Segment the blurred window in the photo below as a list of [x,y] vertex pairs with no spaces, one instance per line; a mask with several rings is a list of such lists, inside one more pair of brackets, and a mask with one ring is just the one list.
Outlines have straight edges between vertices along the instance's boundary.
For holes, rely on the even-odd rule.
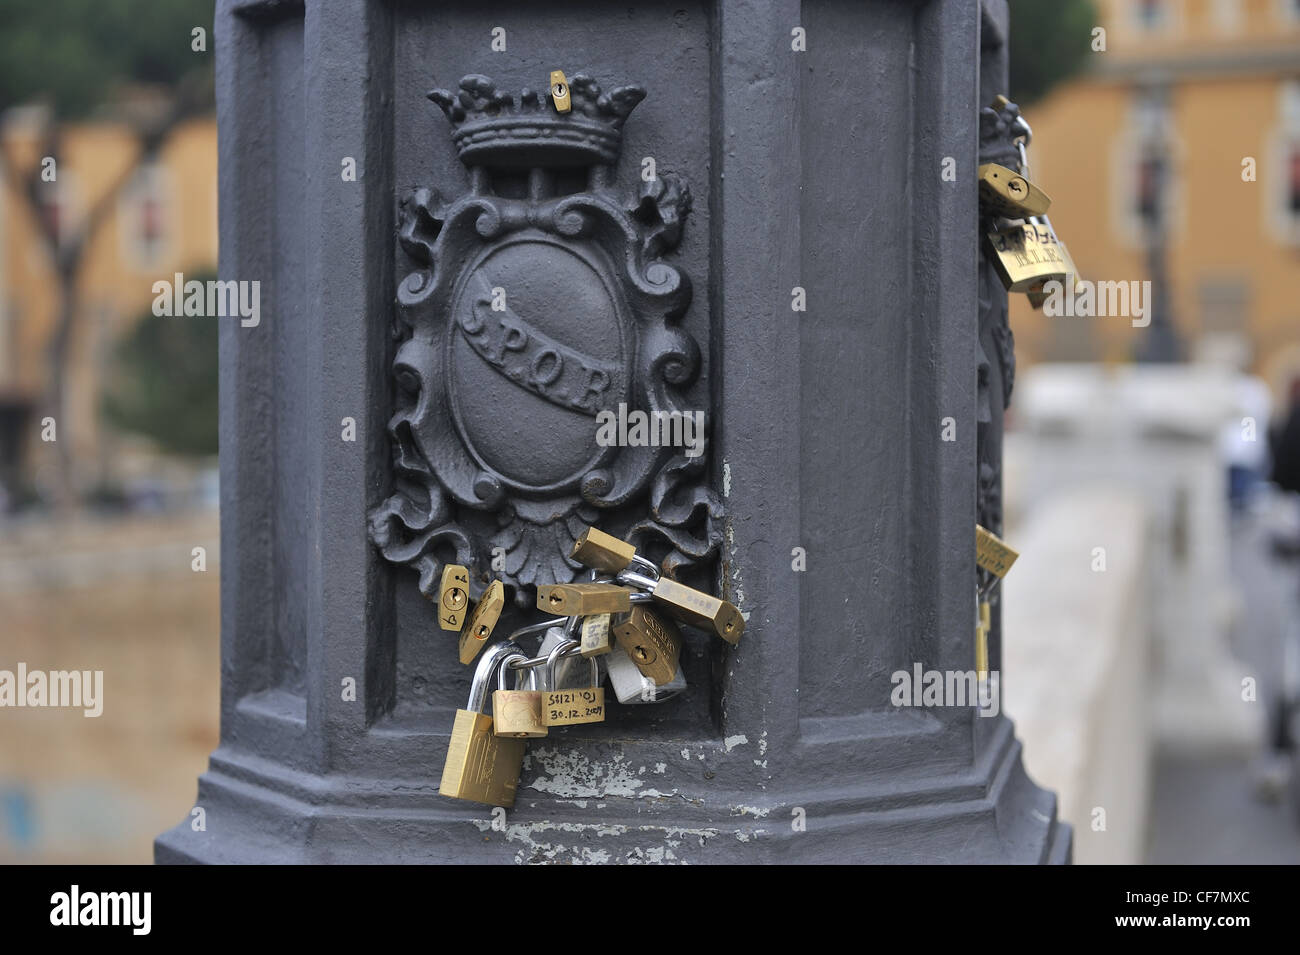
[[1292,142],[1289,146],[1289,187],[1287,201],[1287,208],[1290,216],[1300,222],[1300,143]]
[[1270,177],[1274,183],[1271,192],[1272,218],[1276,224],[1275,232],[1282,241],[1293,245],[1300,244],[1300,80],[1291,80],[1282,84],[1279,93],[1278,119],[1273,138],[1278,173]]
[[43,182],[40,191],[40,213],[48,227],[55,237],[57,245],[62,246],[66,243],[71,233],[71,227],[74,216],[74,199],[76,190],[72,186],[69,177],[69,170],[62,169],[54,182]]
[[1130,105],[1128,127],[1121,140],[1120,167],[1122,204],[1120,210],[1120,231],[1132,244],[1142,245],[1153,227],[1161,224],[1167,232],[1172,211],[1170,205],[1173,163],[1172,118],[1170,113],[1168,91],[1162,87],[1136,89]]
[[[71,240],[80,224],[83,213],[80,202],[81,194],[77,174],[61,161],[57,167],[57,178],[53,181],[42,181],[39,188],[38,213],[42,219],[52,230],[57,248],[62,248]],[[29,244],[30,262],[37,268],[43,268],[52,262],[46,256],[50,250],[44,241],[37,241]]]
[[121,239],[126,258],[137,270],[147,270],[165,261],[169,237],[168,194],[166,169],[155,161],[142,164],[124,192],[119,214],[122,230]]

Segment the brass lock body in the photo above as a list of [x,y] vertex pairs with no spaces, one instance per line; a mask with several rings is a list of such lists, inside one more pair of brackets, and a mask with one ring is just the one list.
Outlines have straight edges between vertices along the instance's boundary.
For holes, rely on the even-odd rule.
[[[1059,240],[1059,235],[1057,239],[1059,253],[1063,260],[1067,276],[1063,284],[1063,289],[1066,294],[1073,294],[1077,286],[1078,280],[1078,271],[1065,243]],[[1045,282],[1026,290],[1027,297],[1031,307],[1038,309],[1042,307],[1049,296],[1043,289]]]
[[[498,673],[498,689],[494,691],[492,699],[494,728],[495,735],[503,737],[524,738],[537,738],[548,736],[548,728],[542,718],[542,692],[535,687],[536,679],[535,672],[529,669],[527,677],[530,684],[527,689],[519,689],[517,682],[514,689],[506,689],[510,664],[514,662],[525,662],[528,658],[521,654],[511,654],[502,660]],[[516,670],[516,680],[524,676],[523,671]]]
[[979,568],[1000,578],[1004,577],[1019,556],[1018,552],[1011,548],[996,535],[985,528],[976,524],[976,563]]
[[642,604],[636,604],[628,614],[620,615],[614,624],[613,631],[620,647],[634,663],[642,675],[652,680],[657,686],[669,683],[676,676],[682,645],[682,636],[676,625],[660,616]]
[[478,661],[472,682],[467,708],[456,711],[439,790],[441,795],[494,806],[513,807],[525,748],[524,740],[496,736],[492,717],[482,712],[497,666],[504,657],[522,652],[516,644],[503,643],[495,646]]
[[443,630],[460,631],[469,602],[469,570],[461,565],[448,564],[444,567],[440,583],[438,606],[439,625]]
[[537,592],[537,605],[538,609],[561,616],[586,616],[595,614],[627,612],[631,607],[631,590],[615,584],[603,583],[571,583],[539,586]]
[[979,200],[984,212],[1000,217],[1012,219],[1021,219],[1045,214],[1051,206],[1051,199],[1042,189],[1014,170],[996,163],[986,163],[978,168]]
[[459,657],[461,664],[470,664],[486,644],[503,610],[505,599],[504,586],[500,580],[493,580],[473,610],[460,633],[458,648]]
[[637,555],[633,545],[593,527],[588,527],[576,541],[570,555],[574,559],[588,567],[608,573],[615,574],[627,568]]
[[744,631],[745,622],[738,608],[729,602],[686,586],[674,580],[661,578],[650,592],[655,601],[670,615],[683,622],[705,629],[733,645],[737,644]]
[[978,609],[978,621],[976,631],[976,658],[975,663],[978,679],[983,680],[987,677],[989,665],[988,660],[988,637],[991,626],[991,620],[990,605],[988,600],[981,600]]
[[986,234],[986,241],[995,269],[1008,292],[1022,292],[1041,287],[1049,281],[1059,281],[1064,286],[1071,277],[1062,245],[1049,227],[1042,224],[1029,222]]
[[557,112],[566,113],[571,111],[571,97],[569,85],[563,70],[552,70],[550,74],[549,91]]

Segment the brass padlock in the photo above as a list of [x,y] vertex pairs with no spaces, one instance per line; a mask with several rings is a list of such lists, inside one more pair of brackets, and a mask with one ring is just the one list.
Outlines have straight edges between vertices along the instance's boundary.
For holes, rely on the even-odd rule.
[[641,603],[636,603],[628,614],[619,615],[612,629],[619,645],[636,666],[642,675],[652,680],[657,686],[669,683],[676,676],[682,644],[681,631],[670,621],[660,616]]
[[1000,578],[1004,577],[1019,556],[1018,552],[1011,548],[993,533],[977,524],[976,529],[976,563],[979,568]]
[[438,616],[440,627],[445,630],[460,631],[469,601],[469,570],[461,565],[449,564],[444,566],[441,579],[438,603]]
[[976,650],[976,668],[979,681],[987,678],[989,666],[988,655],[988,638],[991,627],[991,620],[990,605],[988,599],[981,599],[978,606],[978,614]]
[[1004,218],[1017,219],[1046,214],[1051,204],[1051,199],[1043,190],[1019,172],[996,163],[987,163],[978,167],[979,199],[983,212]]
[[571,98],[569,85],[563,70],[552,70],[550,74],[550,82],[549,87],[551,96],[557,112],[566,113],[571,111]]
[[633,545],[593,527],[588,527],[575,542],[570,557],[591,568],[613,574],[617,573],[627,568],[637,555]]
[[471,685],[467,708],[456,711],[439,790],[441,795],[495,806],[512,807],[514,802],[525,746],[522,739],[499,737],[493,732],[493,718],[482,712],[498,665],[506,656],[523,653],[517,644],[503,642],[492,647],[478,662]]
[[662,578],[655,582],[649,593],[670,615],[683,622],[708,630],[733,645],[737,644],[744,631],[745,622],[738,608],[732,603],[686,586],[674,580]]
[[518,689],[518,679],[525,676],[524,670],[516,670],[516,684],[514,689],[506,689],[510,663],[525,662],[529,659],[521,653],[508,655],[502,659],[498,673],[498,688],[493,693],[492,699],[494,730],[495,735],[518,738],[535,738],[548,736],[548,728],[542,718],[542,691],[538,689],[535,669],[530,668],[525,675],[529,682],[529,689]]
[[[1065,243],[1059,239],[1046,216],[1041,216],[1042,222],[1057,239],[1059,253],[1063,260],[1066,276],[1062,283],[1062,290],[1065,295],[1073,295],[1077,289],[1078,279],[1078,271]],[[1044,288],[1046,281],[1026,290],[1027,298],[1032,308],[1040,309],[1049,297]]]
[[609,653],[613,647],[613,637],[611,631],[612,614],[602,613],[592,615],[582,619],[580,626],[580,654],[587,659]]
[[586,688],[550,689],[555,686],[555,666],[560,657],[577,651],[580,645],[575,641],[567,641],[556,646],[548,655],[543,676],[546,688],[542,695],[542,718],[547,726],[570,725],[605,721],[604,688],[598,685],[600,680],[598,661],[594,658],[590,659],[591,677],[591,686]]
[[459,659],[462,664],[470,664],[486,643],[499,619],[505,603],[504,585],[498,580],[493,580],[470,614],[460,634],[458,648]]
[[632,590],[612,583],[569,583],[538,586],[537,605],[538,609],[560,616],[586,616],[596,614],[626,612],[631,608],[630,598]]
[[1059,281],[1064,285],[1068,280],[1068,266],[1059,241],[1050,227],[1038,222],[1028,221],[1008,226],[986,235],[985,240],[995,268],[1005,288],[1010,292],[1021,292],[1040,287],[1050,281]]

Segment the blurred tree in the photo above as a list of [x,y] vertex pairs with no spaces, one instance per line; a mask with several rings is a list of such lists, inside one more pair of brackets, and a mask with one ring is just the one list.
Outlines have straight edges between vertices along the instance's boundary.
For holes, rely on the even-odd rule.
[[[58,314],[48,347],[49,372],[44,412],[62,423],[68,361],[75,327],[80,315],[78,284],[87,249],[141,164],[154,158],[180,123],[213,109],[211,54],[213,0],[0,0],[0,111],[29,103],[45,107],[36,160],[21,168],[0,143],[0,166],[41,236],[59,284]],[[84,214],[71,221],[51,214],[50,192],[57,187],[43,177],[43,157],[53,157],[57,172],[66,122],[112,106],[112,118],[130,127],[138,143],[133,157],[111,175],[109,187],[88,199]],[[69,441],[54,444],[60,456],[60,504],[67,504],[72,495]],[[144,89],[150,93],[127,102],[122,93]],[[202,28],[203,50],[195,50],[194,29]]]
[[1010,98],[1023,107],[1041,98],[1054,86],[1079,72],[1092,52],[1093,29],[1101,24],[1093,0],[1010,0]]
[[[103,398],[104,417],[115,427],[151,438],[163,450],[178,454],[200,456],[218,453],[217,321],[211,318],[156,316],[147,311],[115,348],[113,373]],[[186,277],[204,282],[216,278],[215,272],[190,275]]]

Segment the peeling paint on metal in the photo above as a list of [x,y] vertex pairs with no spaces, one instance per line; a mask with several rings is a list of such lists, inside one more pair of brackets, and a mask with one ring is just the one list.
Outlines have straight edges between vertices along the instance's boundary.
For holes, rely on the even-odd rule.
[[617,753],[607,762],[594,760],[579,751],[535,746],[533,753],[538,775],[527,783],[527,788],[556,796],[576,797],[637,796],[664,795],[659,793],[637,792],[644,786],[628,766],[622,765],[623,754]]
[[739,734],[724,738],[724,747],[728,753],[737,746],[748,744],[747,736],[743,734]]
[[[718,829],[656,826],[637,826],[542,822],[508,824],[503,833],[507,843],[521,843],[523,847],[513,857],[517,864],[545,861],[579,864],[606,864],[614,862],[661,864],[668,862],[684,862],[674,850],[681,848],[685,839],[690,839],[703,848],[708,840],[722,834]],[[648,844],[627,849],[621,860],[614,858],[617,852],[584,844],[565,844],[550,840],[565,834],[578,836],[579,840],[609,836],[618,837],[638,833],[646,834],[650,839],[662,839],[663,845]],[[492,830],[491,820],[473,820],[474,825],[484,832]]]

